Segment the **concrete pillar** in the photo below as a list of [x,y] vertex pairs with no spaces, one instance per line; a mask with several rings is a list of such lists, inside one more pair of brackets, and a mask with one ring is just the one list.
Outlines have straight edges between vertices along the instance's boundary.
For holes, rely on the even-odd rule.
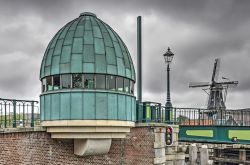
[[239,152],[239,160],[242,161],[246,161],[246,150],[244,149],[240,149]]
[[192,143],[189,147],[189,159],[190,165],[196,165],[197,163],[197,147],[195,143],[193,145]]
[[74,154],[77,155],[82,156],[93,155],[106,154],[108,153],[111,146],[111,143],[112,139],[74,139]]
[[200,149],[200,165],[208,165],[209,156],[208,149],[207,145],[202,145]]
[[165,148],[166,145],[165,140],[165,127],[155,127],[154,130],[155,141],[154,142],[154,150],[155,154],[154,163],[155,164],[159,165],[164,164],[166,163]]
[[185,153],[177,153],[176,155],[176,159],[174,165],[184,165],[185,163]]

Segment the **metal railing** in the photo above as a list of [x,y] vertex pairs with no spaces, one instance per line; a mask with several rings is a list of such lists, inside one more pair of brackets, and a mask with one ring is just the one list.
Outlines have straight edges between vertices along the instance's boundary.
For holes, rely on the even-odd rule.
[[[145,122],[143,123],[149,122],[164,123],[182,125],[196,125],[211,126],[215,125],[232,126],[250,126],[250,109],[241,109],[231,110],[227,109],[221,110],[211,110],[199,108],[173,108],[167,109],[159,103],[151,102],[146,102],[138,103],[137,101],[136,116],[137,122]],[[165,120],[169,118],[171,120]]]
[[0,128],[7,128],[26,127],[33,127],[40,124],[40,109],[39,111],[38,101],[27,100],[23,100],[7,99],[0,98]]
[[250,109],[234,109],[236,110],[230,109],[224,109],[212,110],[196,108],[173,108],[173,112],[174,114],[173,118],[175,123],[179,125],[204,125],[209,126],[209,125],[213,126],[213,125],[234,126],[250,126]]
[[[136,122],[140,122],[147,123],[151,122],[156,123],[164,123],[181,125],[206,126],[222,125],[223,126],[250,126],[250,109],[224,110],[211,110],[199,108],[173,108],[167,109],[159,103],[153,102],[146,102],[138,103],[137,101],[136,110]],[[38,101],[26,100],[4,99],[0,98],[0,128],[5,128],[28,127],[33,127],[36,125],[40,125],[40,112],[38,104]]]

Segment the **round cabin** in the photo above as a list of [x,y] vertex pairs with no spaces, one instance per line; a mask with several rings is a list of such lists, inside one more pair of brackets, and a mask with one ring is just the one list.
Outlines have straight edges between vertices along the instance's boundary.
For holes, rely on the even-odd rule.
[[57,32],[48,45],[43,58],[40,71],[40,78],[42,85],[42,92],[40,96],[40,102],[42,126],[46,127],[52,138],[65,139],[74,139],[74,153],[78,155],[86,155],[103,154],[108,152],[111,144],[112,138],[124,138],[127,132],[130,132],[130,128],[134,126],[135,118],[136,99],[134,95],[135,72],[132,60],[129,52],[125,44],[115,31],[107,24],[101,20],[93,13],[86,12],[81,13],[79,17],[71,21],[64,26]]

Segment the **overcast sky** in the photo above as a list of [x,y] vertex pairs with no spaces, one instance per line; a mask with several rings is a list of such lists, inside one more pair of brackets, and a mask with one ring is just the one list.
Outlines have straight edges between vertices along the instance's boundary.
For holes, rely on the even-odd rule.
[[136,16],[142,15],[143,41],[143,100],[149,100],[157,102],[165,103],[166,95],[166,67],[164,63],[163,55],[169,46],[175,55],[171,67],[171,99],[174,107],[205,107],[207,100],[207,94],[199,88],[193,89],[188,87],[189,82],[207,82],[211,80],[213,65],[215,58],[221,58],[221,64],[220,77],[222,76],[239,81],[239,86],[229,90],[226,104],[228,108],[241,108],[250,107],[250,10],[250,0],[244,0],[239,1],[235,0],[134,0],[129,1],[109,0],[70,1],[56,0],[11,0],[5,1],[1,0],[0,6],[0,98],[32,99],[39,100],[40,89],[39,72],[42,58],[47,45],[57,31],[68,22],[79,16],[80,12],[93,12],[101,19],[112,27],[120,36],[126,44],[130,52],[136,69]]

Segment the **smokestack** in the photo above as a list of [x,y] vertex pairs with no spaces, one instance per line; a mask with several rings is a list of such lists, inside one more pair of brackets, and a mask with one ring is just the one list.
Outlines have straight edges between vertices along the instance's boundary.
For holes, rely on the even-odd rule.
[[142,66],[141,61],[142,63],[141,51],[142,53],[141,48],[141,16],[138,16],[137,19],[137,98],[139,102],[142,102]]

